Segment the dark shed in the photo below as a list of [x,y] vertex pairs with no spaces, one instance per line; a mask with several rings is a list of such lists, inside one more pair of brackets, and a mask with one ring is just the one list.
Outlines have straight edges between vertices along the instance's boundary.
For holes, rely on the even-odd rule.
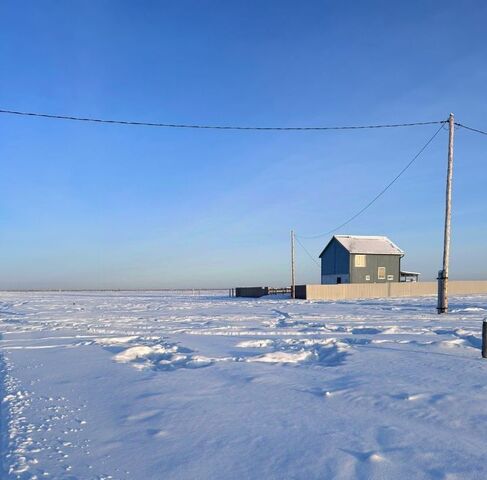
[[401,249],[385,236],[367,236],[335,235],[320,254],[321,262],[321,284],[350,283],[369,283],[400,282],[400,263],[404,253]]

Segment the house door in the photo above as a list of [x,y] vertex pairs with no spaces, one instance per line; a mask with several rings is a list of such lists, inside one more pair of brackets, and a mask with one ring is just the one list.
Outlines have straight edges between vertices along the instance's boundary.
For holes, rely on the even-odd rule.
[[337,277],[337,281],[336,282],[337,284],[341,284],[342,282],[342,278],[341,277]]

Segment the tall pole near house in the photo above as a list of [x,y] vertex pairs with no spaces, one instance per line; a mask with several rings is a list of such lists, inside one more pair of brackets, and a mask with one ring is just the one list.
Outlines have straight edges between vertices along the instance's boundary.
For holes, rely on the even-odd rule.
[[291,230],[291,296],[294,300],[295,296],[295,237],[294,230]]
[[448,312],[448,288],[449,268],[450,246],[451,224],[452,181],[453,167],[454,132],[454,114],[451,112],[448,120],[449,126],[448,162],[447,172],[446,193],[445,221],[444,232],[443,265],[438,276],[438,299],[437,310],[439,314],[446,313]]

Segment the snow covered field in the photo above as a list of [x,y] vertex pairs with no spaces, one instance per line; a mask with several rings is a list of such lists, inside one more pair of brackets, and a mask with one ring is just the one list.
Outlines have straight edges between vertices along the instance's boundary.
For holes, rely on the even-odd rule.
[[451,315],[436,316],[434,298],[332,302],[291,301],[285,298],[242,299],[225,297],[225,292],[196,296],[149,292],[82,292],[30,293],[0,293],[1,431],[2,479],[350,479],[487,479],[487,362],[480,359],[481,320],[487,315],[487,296],[451,298]]

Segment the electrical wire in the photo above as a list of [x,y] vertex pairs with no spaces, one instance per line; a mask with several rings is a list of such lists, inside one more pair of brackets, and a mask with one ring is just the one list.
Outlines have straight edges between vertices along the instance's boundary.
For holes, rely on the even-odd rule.
[[323,233],[318,234],[309,236],[300,235],[300,238],[306,239],[310,239],[319,238],[330,234],[336,231],[349,224],[363,213],[370,207],[393,185],[412,165],[420,156],[423,152],[430,144],[435,138],[442,129],[445,122],[443,122],[431,138],[426,142],[418,152],[400,172],[395,176],[393,180],[386,185],[377,195],[355,214],[347,220],[334,228]]
[[0,113],[12,115],[36,117],[63,120],[109,124],[156,127],[167,128],[194,129],[238,130],[265,131],[316,131],[339,130],[373,129],[384,128],[411,127],[445,123],[445,121],[432,121],[408,123],[369,125],[337,126],[303,126],[279,127],[271,126],[267,127],[259,126],[239,126],[192,124],[176,124],[133,121],[103,119],[97,118],[50,114],[0,109]]
[[297,242],[303,249],[308,256],[313,262],[319,266],[320,266],[320,264],[311,254],[298,238],[295,235],[295,238]]
[[487,135],[487,132],[483,131],[479,129],[472,128],[460,123],[455,123],[455,125],[468,130],[485,135]]

